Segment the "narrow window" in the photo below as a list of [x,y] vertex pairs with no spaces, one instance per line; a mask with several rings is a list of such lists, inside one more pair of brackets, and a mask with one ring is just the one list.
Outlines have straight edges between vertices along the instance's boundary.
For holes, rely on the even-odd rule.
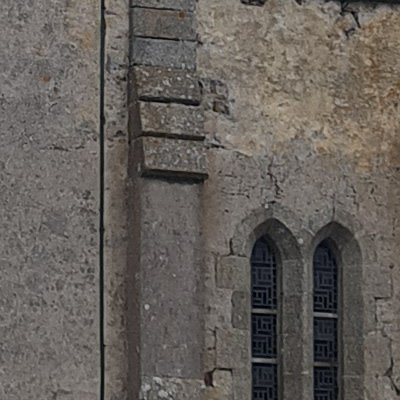
[[256,242],[252,252],[251,259],[252,297],[252,311],[251,316],[252,324],[252,400],[278,400],[278,362],[277,358],[278,350],[277,332],[278,316],[277,310],[278,306],[277,301],[278,297],[277,292],[277,267],[276,256],[270,245],[265,238],[261,238]]
[[338,400],[338,293],[338,268],[336,259],[329,242],[325,240],[317,247],[314,256],[313,263],[314,285],[314,400]]

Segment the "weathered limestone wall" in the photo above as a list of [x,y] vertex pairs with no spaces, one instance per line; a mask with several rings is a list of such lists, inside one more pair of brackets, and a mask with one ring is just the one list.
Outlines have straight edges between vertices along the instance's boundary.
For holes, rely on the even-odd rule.
[[[241,399],[248,398],[249,326],[237,321],[246,321],[250,306],[242,282],[248,271],[248,254],[235,248],[238,229],[247,225],[248,233],[269,216],[278,218],[290,229],[300,247],[303,260],[310,260],[310,241],[324,225],[334,221],[348,228],[357,239],[362,251],[362,283],[364,287],[364,351],[346,355],[348,365],[366,360],[364,382],[359,382],[360,371],[353,371],[346,379],[346,390],[364,385],[365,393],[344,393],[349,399],[388,400],[397,398],[400,386],[399,289],[400,285],[398,236],[399,232],[399,147],[400,5],[366,6],[358,3],[343,11],[337,2],[312,0],[302,2],[269,0],[263,7],[246,6],[238,0],[199,0],[197,8],[199,42],[197,69],[203,83],[205,115],[205,133],[208,146],[209,179],[204,183],[202,224],[206,259],[206,327],[208,350],[205,368],[209,371],[230,370],[235,384],[231,395]],[[310,362],[303,369],[303,385],[298,388],[304,398],[311,398]],[[303,321],[303,334],[310,334],[310,327]],[[306,295],[303,306],[307,307],[309,300]]]
[[0,119],[1,142],[0,159],[1,188],[0,197],[1,231],[0,308],[0,398],[10,400],[46,399],[69,400],[75,399],[92,400],[98,399],[99,376],[98,305],[98,209],[99,55],[99,13],[98,2],[94,0],[47,1],[3,0],[0,5],[1,24],[0,29],[0,102],[1,106]]
[[129,0],[105,0],[105,7],[105,84],[104,88],[105,138],[105,208],[104,212],[105,226],[105,247],[104,251],[105,269],[105,375],[105,400],[126,400],[129,374],[128,368],[127,345],[127,275],[127,235],[129,210],[127,198],[128,194],[128,114],[127,110],[129,47]]

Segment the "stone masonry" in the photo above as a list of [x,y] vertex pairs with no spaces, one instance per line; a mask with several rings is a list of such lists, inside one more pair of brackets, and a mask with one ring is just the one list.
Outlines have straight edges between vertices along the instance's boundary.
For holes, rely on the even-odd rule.
[[[93,0],[3,1],[0,7],[2,17],[0,122],[3,144],[0,154],[1,191],[0,358],[0,400],[85,400],[251,400],[251,328],[250,253],[256,239],[267,234],[278,251],[281,283],[280,355],[281,400],[309,400],[313,398],[312,254],[317,244],[329,237],[339,250],[341,267],[340,400],[397,400],[400,394],[400,252],[399,248],[400,148],[400,5],[397,1],[245,0],[106,0],[100,4]],[[104,261],[104,286],[100,287],[101,257]],[[104,243],[99,234],[100,220],[104,220]]]
[[[181,399],[247,399],[251,398],[249,253],[257,235],[268,234],[282,250],[282,270],[288,285],[284,290],[283,346],[292,349],[292,353],[283,353],[283,399],[312,399],[312,337],[310,271],[313,245],[330,236],[340,247],[345,268],[343,272],[343,375],[341,386],[343,399],[396,399],[400,385],[397,325],[396,260],[398,173],[398,106],[399,6],[391,4],[370,5],[359,2],[348,6],[334,1],[251,2],[202,0],[195,2],[174,1],[134,2],[132,23],[130,133],[132,139],[131,174],[132,233],[129,240],[135,249],[128,264],[137,278],[131,280],[133,297],[129,314],[133,324],[140,319],[133,336],[127,336],[134,349],[130,353],[144,399],[162,398]],[[133,384],[133,397],[140,387]]]

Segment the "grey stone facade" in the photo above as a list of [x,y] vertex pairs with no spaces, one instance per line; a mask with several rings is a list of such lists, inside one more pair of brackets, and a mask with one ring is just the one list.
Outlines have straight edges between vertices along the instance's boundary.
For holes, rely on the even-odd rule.
[[[188,0],[105,0],[103,14],[95,1],[22,2],[5,0],[0,8],[6,22],[2,27],[2,113],[0,117],[4,145],[0,154],[3,189],[1,196],[3,268],[0,277],[0,399],[114,400],[246,400],[251,398],[250,253],[256,239],[267,234],[279,254],[281,295],[280,358],[281,400],[311,400],[313,384],[312,256],[317,244],[329,237],[335,244],[341,267],[340,400],[396,400],[400,391],[400,353],[399,150],[400,5],[391,3],[368,4],[315,0],[294,1]],[[104,193],[99,188],[100,147],[98,134],[104,122]],[[104,217],[104,244],[99,241],[99,212]],[[104,257],[104,286],[99,286],[100,271],[99,254]],[[104,343],[100,343],[99,316],[104,318]],[[106,31],[101,31],[100,14],[104,16]],[[100,349],[106,363],[101,372]],[[103,50],[99,48],[101,34],[105,37]],[[104,115],[99,114],[100,93]],[[104,52],[104,66],[100,62],[100,50]],[[104,199],[104,209],[99,211],[100,199]]]

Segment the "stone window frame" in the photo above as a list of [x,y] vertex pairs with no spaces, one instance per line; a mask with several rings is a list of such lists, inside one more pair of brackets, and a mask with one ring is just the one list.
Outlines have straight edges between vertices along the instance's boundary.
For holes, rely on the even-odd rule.
[[312,259],[316,248],[322,241],[329,240],[338,265],[339,277],[338,287],[339,291],[338,321],[339,325],[338,348],[339,352],[338,357],[338,387],[339,391],[338,400],[364,400],[364,310],[363,287],[363,265],[361,249],[354,235],[347,227],[336,221],[332,221],[324,226],[314,235],[307,258],[311,276],[313,267]]
[[[337,250],[339,267],[342,271],[341,280],[341,288],[342,314],[340,362],[342,367],[339,389],[339,400],[364,400],[364,302],[362,286],[363,280],[363,266],[361,250],[355,235],[349,229],[360,226],[346,213],[330,214],[299,218],[289,210],[277,204],[265,208],[261,208],[253,212],[239,224],[231,240],[231,256],[248,259],[248,271],[250,275],[250,259],[252,248],[257,239],[266,235],[277,250],[282,279],[281,320],[281,357],[280,381],[284,383],[280,388],[280,400],[296,399],[303,400],[313,399],[313,255],[316,247],[325,239],[329,239],[334,243]],[[250,311],[243,317],[247,325],[244,330],[247,334],[243,338],[248,345],[248,351],[237,370],[232,369],[236,390],[242,394],[248,394],[247,398],[251,400],[251,328]],[[244,310],[236,309],[233,303],[232,316]],[[251,290],[249,285],[247,295],[249,311]],[[348,229],[341,220],[348,222]],[[243,369],[243,365],[248,366],[248,370]]]

